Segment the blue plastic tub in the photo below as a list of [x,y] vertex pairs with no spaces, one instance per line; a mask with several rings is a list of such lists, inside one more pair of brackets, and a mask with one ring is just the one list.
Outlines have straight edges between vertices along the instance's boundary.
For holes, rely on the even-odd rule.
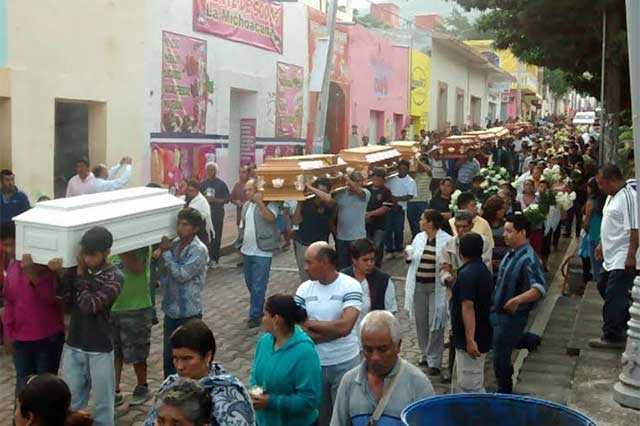
[[577,426],[596,426],[595,422],[586,416],[565,406],[540,399],[512,395],[498,394],[451,394],[433,397],[418,401],[408,406],[402,413],[402,420],[406,426]]

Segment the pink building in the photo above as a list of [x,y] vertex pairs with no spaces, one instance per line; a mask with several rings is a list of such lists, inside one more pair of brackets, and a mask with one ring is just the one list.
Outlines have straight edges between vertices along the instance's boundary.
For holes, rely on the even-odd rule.
[[370,14],[378,20],[383,23],[393,28],[397,28],[400,24],[400,7],[392,3],[380,3],[376,4],[370,4]]
[[382,135],[389,140],[398,139],[400,132],[409,122],[408,104],[409,48],[394,46],[391,40],[376,32],[359,25],[349,27],[349,56],[348,65],[350,80],[350,127],[354,135],[358,134],[358,139],[365,135],[369,136],[371,143],[376,143]]
[[443,18],[437,14],[428,14],[426,15],[418,15],[414,17],[415,26],[421,29],[430,30],[438,26],[443,26],[444,24]]

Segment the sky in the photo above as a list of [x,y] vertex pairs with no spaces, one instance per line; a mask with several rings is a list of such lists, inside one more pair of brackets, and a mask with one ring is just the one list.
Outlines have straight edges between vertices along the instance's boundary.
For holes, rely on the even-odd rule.
[[[400,14],[401,16],[412,21],[413,16],[421,14],[437,13],[444,17],[448,16],[457,4],[454,1],[436,0],[370,0],[374,3],[394,3],[401,7]],[[352,0],[352,8],[368,10],[370,5],[369,0]],[[474,15],[472,12],[470,15]]]

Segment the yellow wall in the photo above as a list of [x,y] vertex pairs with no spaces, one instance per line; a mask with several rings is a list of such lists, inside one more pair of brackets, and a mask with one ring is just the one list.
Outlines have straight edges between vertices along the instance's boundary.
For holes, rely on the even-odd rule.
[[422,129],[429,130],[429,125],[428,118],[429,114],[430,98],[431,66],[431,57],[412,48],[411,55],[411,83],[410,106],[410,114],[413,118],[413,129],[414,133],[418,133]]
[[[146,138],[145,120],[146,94],[144,75],[145,67],[145,13],[147,0],[64,0],[39,0],[35,2],[20,0],[7,0],[8,58],[7,67],[10,71],[9,94],[11,114],[11,166],[16,174],[18,186],[27,192],[32,200],[38,194],[53,195],[55,111],[55,99],[90,101],[89,130],[91,163],[105,162],[113,163],[126,154],[132,156],[134,163],[133,183],[142,183],[142,153]],[[102,132],[104,136],[96,135],[95,132]]]

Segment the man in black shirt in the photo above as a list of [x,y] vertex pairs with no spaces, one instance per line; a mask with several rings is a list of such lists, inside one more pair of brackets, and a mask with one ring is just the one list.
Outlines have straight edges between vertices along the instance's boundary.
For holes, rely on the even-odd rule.
[[442,229],[453,236],[453,234],[449,224],[449,220],[452,216],[451,209],[450,211],[451,196],[455,188],[454,182],[452,178],[446,176],[440,183],[438,192],[436,194],[429,203],[429,209],[433,209],[439,211],[445,220]]
[[331,232],[332,220],[335,209],[335,201],[331,196],[331,183],[329,179],[325,178],[318,178],[313,184],[307,186],[308,190],[314,193],[315,197],[306,201],[297,203],[293,218],[293,224],[298,225],[298,229],[294,232],[294,249],[301,282],[307,281],[310,278],[304,269],[304,255],[308,247],[313,243],[317,241],[327,241]]
[[371,194],[367,207],[367,211],[365,215],[367,238],[373,242],[376,248],[375,265],[379,268],[381,267],[384,254],[384,244],[386,228],[386,216],[393,204],[393,198],[390,190],[385,184],[386,171],[381,168],[375,168],[372,173],[372,184],[369,189]]
[[227,185],[221,180],[217,178],[217,165],[211,162],[206,165],[207,178],[200,185],[202,193],[206,198],[210,205],[211,211],[211,217],[215,235],[213,240],[210,245],[209,249],[210,261],[210,266],[214,267],[218,263],[220,255],[220,249],[224,219],[224,205],[230,201],[230,195]]
[[451,322],[453,342],[456,352],[456,371],[458,388],[462,392],[484,392],[484,365],[486,354],[491,350],[492,329],[490,323],[491,300],[493,289],[493,281],[491,273],[482,260],[483,240],[479,233],[469,232],[460,238],[459,244],[460,252],[464,264],[458,271],[456,280],[452,290],[452,297],[450,302]]

